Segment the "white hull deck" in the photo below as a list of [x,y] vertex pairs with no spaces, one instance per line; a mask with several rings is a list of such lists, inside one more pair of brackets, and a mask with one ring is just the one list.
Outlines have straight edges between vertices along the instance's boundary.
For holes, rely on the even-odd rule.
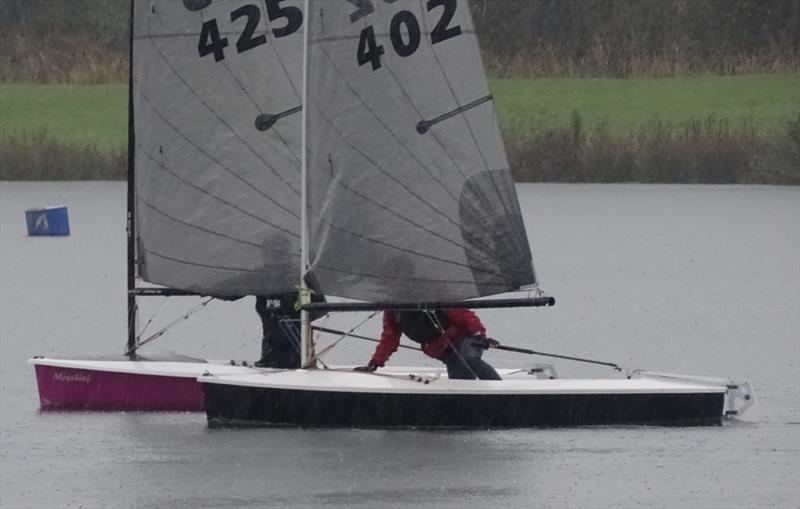
[[523,370],[501,370],[502,381],[449,380],[441,370],[421,368],[393,368],[371,373],[354,372],[350,369],[278,370],[233,375],[214,372],[213,368],[201,379],[206,397],[206,410],[210,425],[260,425],[437,428],[441,427],[492,428],[640,424],[683,425],[719,425],[723,418],[743,412],[756,401],[748,384],[738,384],[726,379],[640,372],[632,372],[630,378],[584,379],[550,379],[547,369]]
[[108,359],[67,359],[43,357],[33,357],[27,362],[35,366],[45,366],[80,370],[99,371],[112,373],[161,376],[182,377],[195,379],[210,369],[221,375],[232,375],[261,372],[257,368],[243,365],[240,361],[232,364],[230,360],[183,358],[186,360],[150,360],[150,358],[143,358],[139,360],[131,360],[126,358]]

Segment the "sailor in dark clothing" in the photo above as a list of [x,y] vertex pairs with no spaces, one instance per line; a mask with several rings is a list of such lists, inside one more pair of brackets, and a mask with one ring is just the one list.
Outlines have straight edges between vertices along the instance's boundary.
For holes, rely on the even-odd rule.
[[449,379],[470,379],[497,380],[501,379],[493,367],[481,359],[483,353],[490,345],[498,343],[485,336],[485,329],[476,314],[466,309],[447,309],[432,311],[384,311],[383,330],[380,341],[368,365],[354,368],[358,371],[375,371],[378,367],[382,367],[399,346],[400,337],[403,333],[412,340],[421,344],[422,351],[429,356],[441,360],[447,367]]
[[[266,367],[290,369],[300,369],[301,321],[301,311],[295,308],[295,304],[298,298],[297,293],[289,293],[267,296],[256,296],[256,311],[261,319],[263,332],[262,340],[261,357],[254,365],[258,367]],[[324,297],[312,294],[312,302],[324,302]],[[311,315],[310,320],[317,319],[319,315]]]

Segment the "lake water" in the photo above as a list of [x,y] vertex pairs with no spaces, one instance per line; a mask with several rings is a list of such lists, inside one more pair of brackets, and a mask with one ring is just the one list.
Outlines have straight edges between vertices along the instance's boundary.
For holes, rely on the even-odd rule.
[[[2,183],[0,192],[0,507],[194,508],[199,507],[434,507],[438,508],[621,507],[709,508],[800,507],[800,191],[797,187],[600,185],[519,185],[519,193],[542,287],[558,300],[554,308],[481,311],[489,334],[511,345],[614,362],[630,368],[725,376],[751,380],[759,402],[745,417],[714,428],[613,428],[455,432],[291,429],[208,430],[203,414],[40,413],[33,368],[25,363],[31,355],[74,356],[122,352],[125,341],[125,183],[116,182],[72,183]],[[215,302],[154,343],[149,351],[174,351],[199,357],[254,359],[259,351],[260,326],[250,298],[233,303]],[[26,237],[24,209],[44,205],[68,205],[73,235],[63,238]],[[196,299],[146,299],[141,321],[156,313],[152,331],[196,305]],[[373,344],[347,339],[326,359],[336,363],[363,363],[370,357]],[[609,369],[558,360],[559,376],[612,376]],[[549,361],[491,350],[486,358],[498,368]],[[401,349],[391,361],[396,365],[435,362]],[[380,324],[374,318],[359,332],[377,336]],[[335,327],[348,323],[336,316],[325,325]]]

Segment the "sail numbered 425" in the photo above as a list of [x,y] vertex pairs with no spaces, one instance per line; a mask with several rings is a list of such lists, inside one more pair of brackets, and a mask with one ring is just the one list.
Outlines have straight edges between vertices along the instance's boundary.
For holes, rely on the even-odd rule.
[[296,290],[300,251],[300,162],[301,146],[303,1],[299,0],[174,0],[135,0],[134,9],[133,93],[135,120],[137,255],[139,274],[146,281],[196,293],[215,295],[271,294]]

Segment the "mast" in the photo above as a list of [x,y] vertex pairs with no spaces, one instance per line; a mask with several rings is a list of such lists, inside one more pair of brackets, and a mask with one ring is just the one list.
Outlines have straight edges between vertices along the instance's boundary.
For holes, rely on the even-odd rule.
[[[300,212],[301,230],[300,248],[301,252],[300,261],[300,285],[299,298],[301,306],[310,303],[310,298],[305,278],[308,265],[307,190],[307,123],[308,111],[307,90],[309,26],[310,12],[310,0],[304,0],[303,14],[304,18],[303,25],[304,29],[303,34],[302,105],[301,144],[301,208]],[[301,307],[301,330],[300,367],[304,367],[308,361],[311,344],[309,324],[309,312]]]
[[128,92],[128,147],[127,190],[127,305],[128,336],[126,351],[131,352],[129,356],[133,359],[136,355],[134,348],[136,341],[136,313],[137,309],[136,297],[134,292],[136,275],[135,266],[135,172],[134,156],[135,146],[134,117],[133,90],[133,76],[134,28],[134,0],[130,0],[129,39],[129,69]]

